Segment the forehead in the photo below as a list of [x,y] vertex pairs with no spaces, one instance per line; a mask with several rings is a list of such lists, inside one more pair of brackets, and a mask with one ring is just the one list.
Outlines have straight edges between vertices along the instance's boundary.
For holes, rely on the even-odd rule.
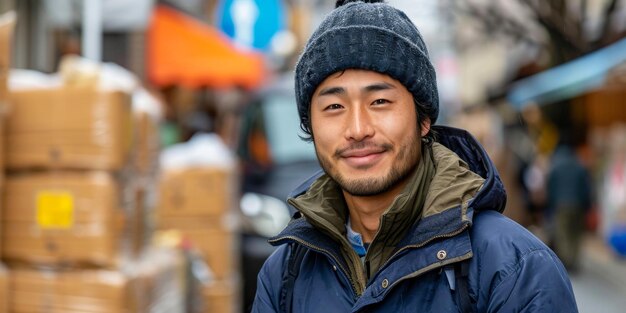
[[388,75],[374,71],[361,69],[347,69],[345,70],[339,71],[332,74],[325,78],[317,87],[313,94],[313,98],[316,98],[320,93],[320,91],[330,88],[340,88],[349,90],[353,88],[356,89],[362,89],[372,85],[381,84],[392,86],[394,90],[399,91],[408,95],[412,95],[401,82]]
[[374,71],[362,69],[347,69],[340,71],[336,72],[330,75],[323,80],[320,86],[326,84],[333,83],[337,83],[351,81],[363,82],[378,81],[382,81],[399,85],[401,85],[401,83],[395,79],[388,75]]

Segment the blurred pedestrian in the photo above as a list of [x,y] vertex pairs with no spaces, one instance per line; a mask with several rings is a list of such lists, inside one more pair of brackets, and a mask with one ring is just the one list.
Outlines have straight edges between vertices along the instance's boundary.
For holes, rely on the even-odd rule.
[[269,242],[280,246],[264,265],[259,275],[253,312],[578,312],[567,273],[555,254],[528,231],[502,214],[506,200],[504,188],[493,163],[478,142],[463,130],[433,125],[438,118],[439,104],[435,73],[420,33],[404,13],[380,1],[349,1],[340,1],[310,38],[296,67],[296,95],[302,129],[313,143],[323,171],[296,189],[288,201],[298,211],[285,230]]
[[578,267],[581,244],[584,231],[586,214],[591,206],[591,200],[592,196],[590,176],[588,171],[578,158],[566,134],[552,156],[547,181],[547,214],[546,219],[550,242],[553,246],[557,254],[568,270],[576,271]]

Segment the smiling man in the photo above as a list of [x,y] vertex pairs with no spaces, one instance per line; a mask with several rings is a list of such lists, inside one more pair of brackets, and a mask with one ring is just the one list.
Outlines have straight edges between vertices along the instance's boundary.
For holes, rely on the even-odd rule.
[[335,10],[329,14],[310,38],[296,68],[296,94],[302,129],[313,143],[323,171],[296,189],[288,201],[298,212],[287,228],[270,242],[281,247],[268,259],[259,275],[254,312],[578,312],[567,273],[554,253],[519,225],[502,215],[506,200],[502,183],[488,156],[476,141],[465,131],[434,125],[439,111],[435,73],[420,34],[404,13],[379,1],[339,1]]

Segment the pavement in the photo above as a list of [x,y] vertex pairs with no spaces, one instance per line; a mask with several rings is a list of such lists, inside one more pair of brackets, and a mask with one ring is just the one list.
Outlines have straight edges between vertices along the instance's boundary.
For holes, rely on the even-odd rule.
[[589,234],[584,238],[581,259],[581,270],[585,271],[601,279],[621,292],[621,294],[626,295],[626,258],[618,255],[611,249],[599,235]]

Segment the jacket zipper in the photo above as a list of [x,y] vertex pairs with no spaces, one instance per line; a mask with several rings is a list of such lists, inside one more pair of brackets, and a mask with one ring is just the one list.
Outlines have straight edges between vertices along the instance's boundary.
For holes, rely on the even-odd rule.
[[[380,268],[381,269],[385,268],[394,258],[402,252],[409,249],[415,249],[420,248],[433,241],[433,240],[453,237],[459,234],[469,227],[467,223],[460,228],[452,232],[445,234],[434,236],[418,244],[405,246],[392,255]],[[390,289],[398,283],[402,281],[411,276],[411,274],[406,275],[397,280],[390,286],[389,286],[388,290]]]
[[358,296],[360,294],[357,290],[356,282],[353,281],[350,277],[347,270],[331,252],[327,250],[309,243],[304,241],[297,237],[291,236],[286,236],[278,238],[268,241],[271,243],[275,243],[282,240],[289,239],[299,243],[311,249],[322,253],[331,258],[351,284],[353,293]]

